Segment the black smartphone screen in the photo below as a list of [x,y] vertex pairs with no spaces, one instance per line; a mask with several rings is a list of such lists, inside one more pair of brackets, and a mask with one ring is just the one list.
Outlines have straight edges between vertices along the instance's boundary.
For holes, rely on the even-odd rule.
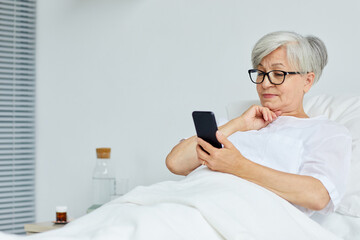
[[222,147],[221,143],[219,143],[216,137],[216,131],[218,130],[216,122],[214,113],[209,111],[194,111],[192,114],[197,134],[197,136],[201,138],[212,145],[213,146],[217,148],[222,148]]

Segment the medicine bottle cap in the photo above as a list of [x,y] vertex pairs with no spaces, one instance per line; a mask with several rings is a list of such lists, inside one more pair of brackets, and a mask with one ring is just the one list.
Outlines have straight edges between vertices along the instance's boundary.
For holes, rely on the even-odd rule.
[[107,159],[111,157],[110,156],[111,148],[97,148],[96,150],[97,154],[97,158],[103,158]]
[[56,208],[56,212],[67,212],[67,206],[57,206]]

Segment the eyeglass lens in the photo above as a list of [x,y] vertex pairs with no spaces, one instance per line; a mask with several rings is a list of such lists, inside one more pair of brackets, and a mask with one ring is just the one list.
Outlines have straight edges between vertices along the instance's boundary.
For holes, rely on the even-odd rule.
[[[285,73],[281,71],[280,71],[275,70],[268,73],[269,80],[274,84],[280,84],[284,81]],[[264,77],[265,73],[261,71],[254,71],[249,73],[252,81],[257,83],[261,83],[264,79]]]

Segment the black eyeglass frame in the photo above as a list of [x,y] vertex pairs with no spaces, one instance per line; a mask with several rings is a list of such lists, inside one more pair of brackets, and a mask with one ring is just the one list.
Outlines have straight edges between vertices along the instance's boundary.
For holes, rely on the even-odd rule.
[[[284,82],[287,75],[304,74],[306,73],[298,72],[288,72],[280,70],[274,70],[267,72],[262,71],[257,69],[249,69],[248,72],[249,76],[251,81],[256,84],[260,84],[263,83],[266,75],[271,84],[276,85],[280,85]],[[284,77],[281,83],[273,83],[271,79],[269,74],[274,71],[281,72],[284,74]],[[261,82],[257,82],[252,79],[250,74],[255,72],[260,72],[264,74]]]

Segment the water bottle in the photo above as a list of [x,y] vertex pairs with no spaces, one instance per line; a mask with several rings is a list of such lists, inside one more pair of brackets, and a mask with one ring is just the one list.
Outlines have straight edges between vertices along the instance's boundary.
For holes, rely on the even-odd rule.
[[111,164],[110,156],[111,148],[96,148],[97,157],[96,164],[93,173],[92,181],[93,183],[93,204],[99,206],[108,202],[111,200],[111,196],[115,194],[116,184],[114,167]]

